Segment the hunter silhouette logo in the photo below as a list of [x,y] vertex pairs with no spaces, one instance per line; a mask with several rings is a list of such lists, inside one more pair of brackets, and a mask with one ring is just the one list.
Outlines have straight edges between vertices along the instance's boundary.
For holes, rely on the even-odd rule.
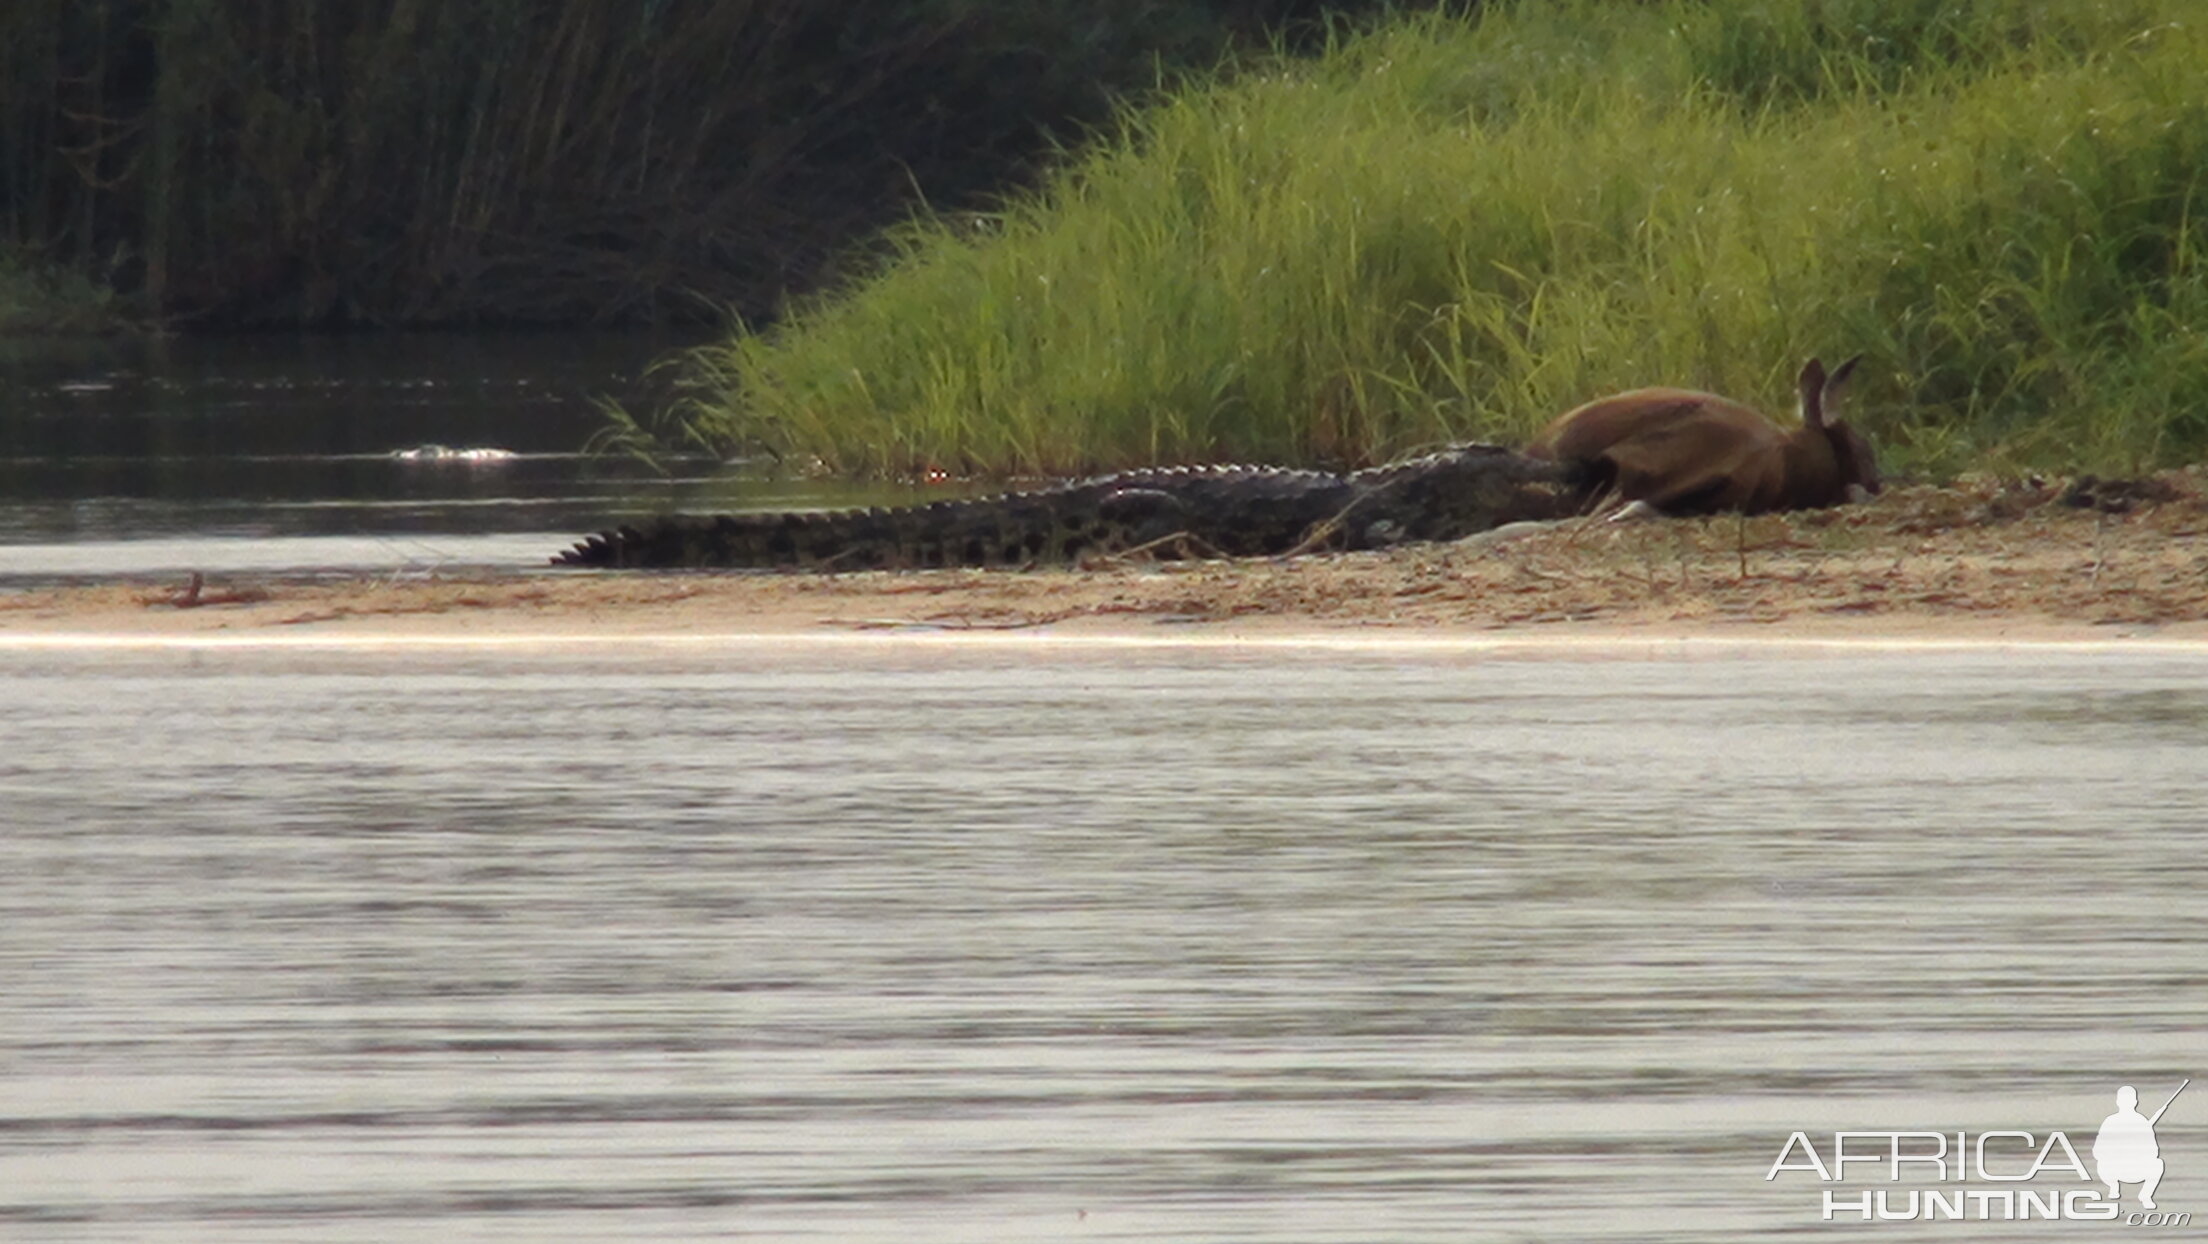
[[2155,1209],[2153,1194],[2166,1170],[2153,1129],[2190,1081],[2189,1076],[2151,1118],[2141,1116],[2137,1110],[2137,1091],[2127,1084],[2117,1090],[2118,1111],[2105,1119],[2091,1149],[2097,1171],[2110,1199],[2120,1201],[2120,1184],[2139,1183],[2138,1203],[2143,1209]]
[[[2135,1226],[2190,1227],[2193,1214],[2158,1210],[2155,1196],[2166,1170],[2155,1128],[2191,1081],[2187,1077],[2151,1116],[2140,1113],[2138,1090],[2126,1084],[2115,1091],[2117,1111],[2105,1117],[2090,1147],[2091,1168],[2065,1132],[2000,1129],[1981,1131],[1837,1131],[1822,1143],[1801,1130],[1792,1133],[1763,1177],[1768,1181],[1812,1175],[1819,1185],[1818,1213],[1823,1221],[2084,1220],[2118,1221]],[[2126,1185],[2136,1186],[2136,1210],[2125,1211],[2122,1194]]]

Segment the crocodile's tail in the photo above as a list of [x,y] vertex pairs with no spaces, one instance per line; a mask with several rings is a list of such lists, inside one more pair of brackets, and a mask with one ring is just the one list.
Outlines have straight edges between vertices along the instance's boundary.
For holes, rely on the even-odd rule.
[[963,565],[1027,564],[1038,551],[1024,538],[1007,545],[973,525],[974,507],[966,502],[941,502],[922,507],[814,512],[662,516],[594,535],[553,559],[555,565],[604,568],[797,568],[836,570]]
[[597,534],[552,559],[555,565],[604,568],[796,568],[827,571],[969,567],[1019,567],[1075,561],[1081,556],[1122,552],[1182,530],[1187,524],[1186,504],[1168,492],[1145,485],[1149,476],[1130,474],[1055,489],[890,509],[667,516]]

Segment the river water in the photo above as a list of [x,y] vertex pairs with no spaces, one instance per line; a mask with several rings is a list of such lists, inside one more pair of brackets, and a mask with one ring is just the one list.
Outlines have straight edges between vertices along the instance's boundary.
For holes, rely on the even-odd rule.
[[[0,647],[0,1238],[42,1241],[706,1240],[1697,1241],[1830,1235],[1813,1173],[1771,1170],[1795,1130],[1829,1156],[1832,1131],[2030,1131],[1993,1147],[2012,1174],[2058,1129],[2084,1154],[2122,1083],[2150,1109],[2208,1064],[2206,657],[2179,649],[1557,655],[960,639],[949,636],[798,643]],[[2208,1211],[2208,1096],[2195,1085],[2160,1122],[2166,1211]],[[2012,1238],[2013,1226],[1890,1221],[1881,1239]]]
[[[0,641],[0,1239],[34,1241],[696,1240],[1696,1241],[1825,1233],[1824,1192],[2013,1189],[2018,1147],[2064,1131],[2084,1153],[2123,1083],[2149,1108],[2208,1064],[2202,826],[2208,819],[2208,655],[2169,646],[1770,653],[1682,648],[1532,657],[1398,642],[1318,646],[911,636],[761,642],[449,643]],[[204,571],[526,570],[577,533],[651,509],[837,504],[848,492],[684,460],[667,476],[583,453],[603,396],[635,400],[663,343],[616,337],[381,337],[0,347],[0,587]],[[1790,1138],[1830,1155],[1835,1130],[1996,1133],[1993,1179],[1971,1166],[1945,1183],[1816,1179]],[[2159,1122],[2169,1211],[2208,1210],[2208,1095],[2194,1089]],[[1992,1237],[2001,1226],[1884,1222],[1881,1239]],[[2059,1168],[2024,1186],[2091,1189]],[[416,452],[496,448],[487,462]]]
[[698,456],[670,456],[663,473],[622,455],[585,452],[607,422],[600,404],[611,399],[645,414],[667,396],[648,369],[675,344],[664,338],[618,333],[512,333],[95,340],[0,340],[0,589],[88,578],[173,577],[181,573],[536,569],[578,536],[624,518],[673,509],[813,508],[913,499],[917,491],[778,476]]

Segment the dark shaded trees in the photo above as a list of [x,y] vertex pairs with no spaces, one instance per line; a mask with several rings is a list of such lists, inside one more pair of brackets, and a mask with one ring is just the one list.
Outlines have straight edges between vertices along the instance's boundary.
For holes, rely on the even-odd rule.
[[1323,36],[1328,12],[1378,5],[1305,0],[508,0],[11,0],[0,13],[0,247],[109,282],[150,313],[189,324],[236,326],[651,321],[731,306],[755,318],[824,276],[831,256],[909,211],[916,200],[962,207],[1021,180],[1051,145],[1109,118],[1112,102],[1182,68],[1209,68],[1234,49]]

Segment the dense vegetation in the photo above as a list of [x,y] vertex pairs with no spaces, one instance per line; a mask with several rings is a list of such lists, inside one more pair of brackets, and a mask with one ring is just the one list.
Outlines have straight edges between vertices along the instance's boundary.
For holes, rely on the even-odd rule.
[[816,456],[845,471],[1070,471],[1165,459],[1369,460],[1447,438],[1517,438],[1581,399],[1641,383],[1687,383],[1782,407],[1802,357],[1867,352],[1856,407],[1902,465],[1939,470],[1971,461],[2118,468],[2203,458],[2208,441],[2208,49],[2196,0],[1711,0],[1632,4],[1502,3],[1483,15],[1410,18],[1305,60],[1172,94],[1000,214],[943,216],[899,234],[897,259],[872,280],[688,358],[684,430],[707,444]]
[[187,326],[586,322],[771,310],[785,290],[819,280],[829,257],[925,200],[956,208],[1018,177],[1054,141],[1106,120],[1114,96],[1148,90],[1175,67],[1209,68],[1232,44],[1324,34],[1320,14],[1373,6],[1372,0],[492,0],[8,0],[0,6],[0,327],[70,327],[70,317],[103,311],[102,289],[119,291],[137,312]]

